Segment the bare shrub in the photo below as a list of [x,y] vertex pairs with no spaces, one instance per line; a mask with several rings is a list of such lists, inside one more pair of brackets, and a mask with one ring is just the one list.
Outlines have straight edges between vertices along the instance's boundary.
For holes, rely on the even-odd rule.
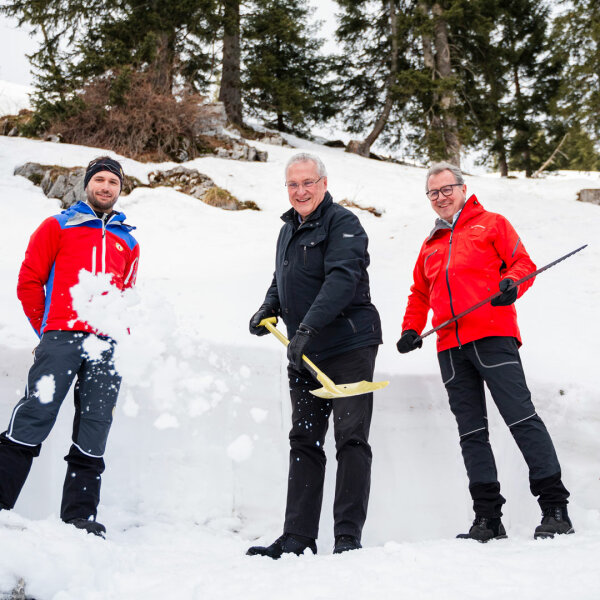
[[[74,115],[51,126],[50,133],[60,133],[65,142],[109,149],[120,154],[142,161],[188,160],[202,153],[195,141],[193,126],[198,105],[204,97],[189,93],[179,100],[171,95],[156,92],[147,73],[131,72],[125,74],[97,78],[88,84],[81,93],[82,109]],[[122,84],[124,76],[128,85]]]

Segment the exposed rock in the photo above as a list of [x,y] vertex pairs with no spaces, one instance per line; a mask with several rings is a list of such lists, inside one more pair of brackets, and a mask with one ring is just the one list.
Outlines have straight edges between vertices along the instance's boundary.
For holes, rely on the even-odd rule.
[[150,187],[169,186],[183,193],[202,199],[208,190],[216,186],[211,178],[194,169],[179,166],[166,171],[153,171],[148,176]]
[[[83,185],[85,171],[84,167],[65,168],[54,165],[43,165],[36,163],[26,163],[14,170],[14,175],[20,175],[27,178],[36,185],[40,186],[47,197],[60,199],[63,210],[79,201],[85,201],[86,197]],[[126,195],[141,184],[136,178],[126,176],[123,185],[123,194]]]
[[600,205],[600,189],[595,189],[583,189],[578,192],[577,196],[577,200],[583,202],[587,202],[595,204]]
[[[211,178],[194,169],[179,166],[165,171],[153,171],[148,176],[149,184],[145,185],[135,178],[126,176],[124,180],[122,193],[126,195],[138,187],[171,187],[180,192],[194,197],[208,204],[227,210],[261,210],[253,201],[241,202],[227,191],[216,186]],[[46,196],[60,199],[62,208],[67,208],[80,200],[85,201],[86,195],[83,186],[85,167],[68,168],[50,165],[43,165],[36,163],[27,163],[14,169],[14,174],[23,176],[42,188]]]
[[193,132],[194,136],[203,135],[209,135],[222,134],[227,124],[227,116],[223,102],[214,102],[212,103],[206,103],[198,105],[198,111],[193,126]]
[[284,139],[280,134],[273,133],[269,134],[265,134],[259,141],[265,143],[282,146],[286,143]]

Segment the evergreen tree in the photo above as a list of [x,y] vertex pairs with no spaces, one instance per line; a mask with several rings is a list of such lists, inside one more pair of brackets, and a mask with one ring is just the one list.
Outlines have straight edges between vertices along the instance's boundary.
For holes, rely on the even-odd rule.
[[197,91],[205,89],[210,79],[212,60],[206,49],[207,42],[214,38],[217,29],[216,0],[174,0],[167,2],[156,0],[8,0],[1,8],[2,13],[16,17],[21,24],[29,24],[35,33],[42,33],[42,46],[31,58],[37,71],[35,103],[42,128],[44,119],[63,118],[76,109],[78,101],[75,93],[93,78],[109,74],[116,79],[113,100],[118,103],[128,89],[127,72],[134,71],[148,73],[155,93],[171,95],[176,84],[186,85]]
[[573,0],[569,2],[561,2],[567,9],[554,20],[552,32],[552,57],[555,62],[563,66],[561,84],[552,106],[552,140],[555,145],[566,134],[566,139],[553,163],[554,167],[586,170],[597,169],[600,161],[600,6],[596,0]]
[[339,24],[335,36],[342,45],[343,52],[336,60],[336,82],[344,108],[346,129],[352,133],[362,133],[369,129],[369,134],[360,142],[351,142],[349,149],[365,156],[369,155],[371,145],[378,139],[384,144],[396,146],[402,142],[405,132],[403,125],[406,107],[421,81],[414,67],[416,42],[413,29],[414,0],[336,0],[341,10],[338,16]]
[[311,20],[313,10],[306,7],[302,0],[252,0],[249,12],[245,15],[243,27],[243,69],[242,78],[243,98],[249,112],[264,119],[281,131],[306,131],[309,124],[327,119],[336,112],[335,96],[327,82],[329,61],[318,53],[323,42],[308,33],[318,27],[318,22]]

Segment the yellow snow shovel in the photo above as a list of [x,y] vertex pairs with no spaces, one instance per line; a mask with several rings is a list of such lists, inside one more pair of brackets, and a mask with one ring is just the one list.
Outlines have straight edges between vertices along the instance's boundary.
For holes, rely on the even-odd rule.
[[[337,385],[318,368],[306,355],[302,355],[302,359],[306,364],[309,370],[316,378],[321,383],[323,387],[311,391],[312,394],[321,398],[328,399],[346,397],[369,393],[387,386],[390,381],[375,382],[361,381],[356,383],[342,384]],[[274,326],[277,321],[276,317],[269,317],[261,321],[258,325],[266,327],[285,347],[291,342]]]

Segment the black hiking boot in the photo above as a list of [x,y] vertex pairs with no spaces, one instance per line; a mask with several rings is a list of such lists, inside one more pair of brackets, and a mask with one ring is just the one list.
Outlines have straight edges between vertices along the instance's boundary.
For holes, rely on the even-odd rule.
[[314,539],[301,535],[285,533],[269,546],[265,547],[261,546],[254,546],[249,548],[246,554],[252,556],[254,555],[267,556],[273,559],[279,559],[283,554],[292,553],[298,556],[302,555],[307,548],[311,550],[313,554],[317,554],[317,547]]
[[83,518],[75,518],[66,522],[72,525],[77,528],[87,531],[88,534],[92,534],[99,537],[105,539],[106,529],[104,525],[96,521],[90,520]]
[[342,534],[335,537],[335,543],[333,551],[333,554],[339,554],[347,551],[360,549],[362,547],[358,539],[351,535],[346,534]]
[[505,529],[499,517],[493,518],[482,517],[476,516],[476,517],[468,533],[456,535],[458,539],[474,539],[482,543],[486,542],[493,539],[502,539],[507,538]]
[[550,507],[543,510],[543,517],[540,525],[536,527],[534,534],[534,539],[538,539],[553,538],[555,534],[571,534],[575,532],[573,528],[572,523],[568,515],[567,506],[563,507]]

